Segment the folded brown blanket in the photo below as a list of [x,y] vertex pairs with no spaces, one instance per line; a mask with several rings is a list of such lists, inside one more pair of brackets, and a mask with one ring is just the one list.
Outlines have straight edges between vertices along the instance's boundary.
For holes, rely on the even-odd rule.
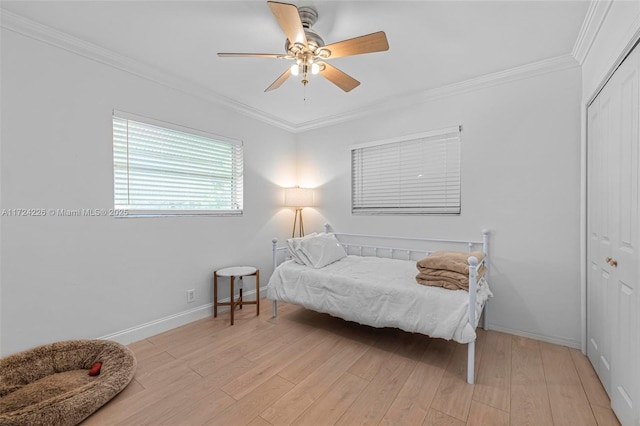
[[[416,277],[416,281],[420,284],[432,286],[437,286],[454,290],[462,289],[468,291],[469,285],[469,269],[468,258],[472,256],[476,257],[479,261],[483,261],[485,254],[481,252],[438,251],[431,254],[431,255],[417,262],[417,266],[419,273]],[[484,274],[486,268],[482,265],[478,272],[477,279],[479,280]]]
[[[445,270],[433,270],[429,272],[420,272],[416,277],[416,281],[420,284],[425,285],[442,287],[453,290],[462,289],[468,291],[469,285],[469,279],[468,274],[461,274],[456,272]],[[484,275],[486,269],[483,264],[480,268],[477,275],[477,281]]]
[[425,269],[449,270],[463,274],[468,275],[469,271],[468,258],[472,256],[476,257],[480,263],[483,260],[485,256],[484,252],[479,251],[468,253],[470,252],[454,251],[437,251],[432,253],[427,257],[417,262],[417,269],[422,272]]

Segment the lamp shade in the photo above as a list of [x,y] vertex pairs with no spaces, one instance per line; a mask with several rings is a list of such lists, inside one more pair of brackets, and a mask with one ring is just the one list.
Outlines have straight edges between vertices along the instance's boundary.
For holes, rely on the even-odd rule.
[[294,207],[308,207],[313,205],[314,198],[313,189],[308,188],[293,187],[295,188],[285,188],[285,206]]

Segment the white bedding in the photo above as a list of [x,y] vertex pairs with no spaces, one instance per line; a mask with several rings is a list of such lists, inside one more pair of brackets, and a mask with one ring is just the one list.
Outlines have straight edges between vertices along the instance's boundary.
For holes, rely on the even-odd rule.
[[[373,327],[391,327],[463,343],[474,341],[476,336],[475,330],[468,322],[468,292],[461,290],[456,291],[417,284],[415,277],[418,272],[414,261],[349,255],[341,260],[319,269],[313,269],[290,260],[279,265],[268,283],[267,298],[298,304],[307,308]],[[492,295],[484,278],[478,284],[476,313],[476,326],[484,303]]]

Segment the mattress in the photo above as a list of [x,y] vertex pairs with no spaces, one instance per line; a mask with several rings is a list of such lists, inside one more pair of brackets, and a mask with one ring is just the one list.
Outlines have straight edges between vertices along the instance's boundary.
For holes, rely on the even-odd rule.
[[319,269],[310,268],[290,260],[279,265],[271,276],[267,289],[267,298],[301,305],[309,309],[373,327],[391,327],[463,343],[474,341],[476,336],[475,329],[485,302],[492,294],[484,277],[478,283],[476,310],[476,323],[474,327],[469,324],[468,317],[469,293],[463,290],[450,290],[438,287],[423,286],[417,283],[415,278],[417,271],[415,261],[349,255],[342,259]]

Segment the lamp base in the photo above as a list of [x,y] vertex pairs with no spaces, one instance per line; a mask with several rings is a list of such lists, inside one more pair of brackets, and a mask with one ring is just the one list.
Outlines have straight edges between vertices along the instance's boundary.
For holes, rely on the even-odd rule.
[[296,230],[296,224],[298,227],[299,236],[302,237],[306,234],[304,234],[304,229],[302,213],[302,208],[296,208],[294,221],[292,233],[292,238],[296,237],[295,236]]

